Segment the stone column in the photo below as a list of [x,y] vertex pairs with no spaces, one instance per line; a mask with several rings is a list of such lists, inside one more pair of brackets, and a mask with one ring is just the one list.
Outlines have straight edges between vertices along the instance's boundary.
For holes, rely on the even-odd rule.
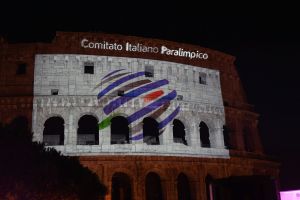
[[[173,124],[168,124],[165,129],[165,130],[160,137],[161,144],[166,145],[173,144],[173,133],[172,135]],[[162,141],[161,139],[162,137]]]
[[69,124],[67,119],[63,119],[65,120],[63,125],[64,127],[64,141],[63,145],[67,145],[68,144],[69,130]]
[[99,130],[98,132],[99,136],[99,145],[102,145],[103,143],[103,130]]
[[176,180],[170,179],[166,180],[162,180],[161,183],[162,181],[163,198],[167,200],[172,200],[177,199],[177,189]]
[[186,126],[190,126],[187,128],[185,126],[184,132],[185,130],[185,138],[187,142],[187,145],[190,146],[191,146],[192,142],[192,137],[193,127],[187,124],[184,125]]
[[112,194],[111,196],[112,188],[112,181],[110,180],[108,181],[107,181],[105,185],[107,189],[107,192],[105,196],[105,200],[112,200]]
[[32,125],[33,137],[33,141],[42,141],[42,132],[39,131],[37,125],[38,124],[37,119],[37,104],[36,99],[34,99],[32,116]]
[[140,178],[140,177],[137,176],[132,179],[133,180],[132,185],[132,200],[139,200],[144,199],[144,198],[143,194],[144,196],[145,184],[145,180]]
[[68,130],[67,140],[65,144],[70,145],[77,145],[77,133],[76,126],[77,128],[76,123],[78,123],[74,121],[74,113],[72,109],[73,108],[69,108],[71,109],[69,115],[68,123],[66,124],[65,125],[65,129],[68,124],[68,127],[69,125]]
[[[143,132],[143,122],[141,122],[135,121],[131,124],[132,130],[133,132],[130,134],[135,134],[135,133],[139,134]],[[134,144],[143,144],[143,136],[141,139],[137,140],[132,140],[131,143]],[[135,130],[133,130],[133,129],[137,129]]]
[[223,129],[222,127],[215,127],[212,131],[211,129],[210,136],[211,146],[214,148],[224,149],[225,148],[224,144]]
[[198,124],[193,121],[191,124],[191,146],[197,148],[201,147],[200,140],[200,129],[198,125]]
[[101,130],[99,130],[99,144],[104,145],[110,145],[111,139],[111,131],[110,127],[111,126],[107,127]]
[[190,191],[191,199],[196,200],[201,200],[205,198],[202,198],[201,194],[204,193],[200,190],[202,189],[201,186],[200,181],[198,180],[192,180],[189,182],[190,186]]
[[136,169],[136,178],[134,182],[134,185],[136,189],[134,195],[133,193],[134,199],[135,200],[144,200],[146,197],[146,189],[145,184],[146,186],[146,179],[145,181],[146,176],[144,171],[142,169],[142,163],[138,162],[140,161],[135,161]]

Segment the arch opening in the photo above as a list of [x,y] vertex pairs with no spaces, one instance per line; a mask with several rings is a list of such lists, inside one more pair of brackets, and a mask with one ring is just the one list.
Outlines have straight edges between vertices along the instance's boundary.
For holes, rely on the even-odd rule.
[[181,173],[180,173],[177,178],[177,190],[178,200],[190,200],[191,198],[190,186],[188,178],[185,174]]
[[119,173],[115,173],[112,178],[112,190],[111,192],[112,200],[130,200],[132,199],[132,195],[131,182],[129,177],[127,174],[118,172]]
[[146,188],[145,186],[146,194],[146,200],[162,200],[163,198],[163,193],[162,189],[161,180],[159,175],[153,172],[151,172],[147,174],[146,179]]
[[181,143],[185,145],[187,145],[187,142],[185,136],[186,138],[185,128],[184,124],[179,120],[178,119],[174,119],[173,122],[173,142],[176,143]]
[[124,117],[120,116],[116,116],[111,119],[111,144],[126,144],[130,143],[129,138],[129,133],[128,120]]
[[223,132],[224,142],[225,148],[230,149],[231,149],[230,140],[230,133],[229,129],[225,124],[223,127]]
[[60,117],[51,117],[47,119],[44,124],[43,137],[43,141],[45,144],[46,145],[52,146],[53,145],[63,145],[64,143],[64,119]]
[[77,144],[80,145],[98,145],[99,143],[99,134],[98,121],[94,116],[90,115],[85,115],[81,117],[78,122],[77,137]]
[[160,144],[159,139],[159,130],[158,126],[159,126],[158,122],[154,119],[149,117],[147,117],[143,119],[143,139],[144,143],[148,144],[149,145],[158,145]]
[[205,179],[206,193],[207,199],[210,200],[215,199],[215,189],[213,181],[214,183],[214,181],[211,175],[208,174]]
[[207,125],[202,121],[199,126],[200,128],[200,138],[201,146],[204,147],[211,147],[209,135],[209,129]]

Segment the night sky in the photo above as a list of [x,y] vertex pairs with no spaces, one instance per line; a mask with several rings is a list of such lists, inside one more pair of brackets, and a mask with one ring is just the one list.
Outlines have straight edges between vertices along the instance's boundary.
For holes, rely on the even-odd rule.
[[282,162],[281,173],[281,190],[300,189],[300,114],[300,80],[299,76],[300,68],[300,33],[299,29],[300,17],[296,10],[297,6],[282,3],[267,5],[256,4],[232,5],[201,5],[172,3],[168,5],[157,5],[145,2],[138,7],[117,3],[106,4],[102,2],[98,4],[89,4],[85,3],[68,5],[40,2],[43,4],[36,7],[27,4],[23,5],[2,7],[0,17],[1,26],[0,33],[13,41],[51,41],[57,31],[87,31],[122,34],[169,40],[173,41],[193,44],[221,51],[236,56],[236,66],[242,81],[249,103],[254,105],[256,110],[260,115],[260,133],[266,153],[273,156]]

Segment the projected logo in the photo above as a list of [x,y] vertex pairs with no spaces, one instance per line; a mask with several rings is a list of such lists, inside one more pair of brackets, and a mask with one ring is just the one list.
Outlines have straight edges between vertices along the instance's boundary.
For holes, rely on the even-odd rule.
[[180,111],[180,107],[178,106],[170,113],[165,111],[170,107],[172,101],[176,98],[177,94],[175,90],[165,92],[166,90],[162,88],[170,83],[165,79],[154,81],[149,80],[145,75],[147,72],[143,71],[137,72],[129,72],[124,69],[118,69],[110,72],[103,77],[98,85],[93,89],[97,89],[100,85],[102,88],[97,97],[100,105],[103,105],[103,111],[106,116],[99,124],[99,130],[104,129],[110,126],[112,118],[120,113],[119,109],[131,103],[135,104],[138,103],[142,103],[142,107],[127,116],[127,120],[129,125],[131,124],[131,140],[138,140],[143,139],[143,119],[146,117],[150,117],[157,120],[159,125],[158,124],[159,133],[162,134],[165,129],[166,125],[172,121]]

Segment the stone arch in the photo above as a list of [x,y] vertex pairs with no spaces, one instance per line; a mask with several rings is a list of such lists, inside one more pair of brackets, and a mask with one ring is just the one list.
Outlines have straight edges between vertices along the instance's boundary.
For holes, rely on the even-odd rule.
[[118,116],[114,116],[110,121],[111,121],[111,144],[126,144],[130,143],[129,138],[130,137],[129,132],[129,124],[127,118],[117,115]]
[[174,177],[176,178],[176,181],[178,177],[181,173],[185,175],[187,178],[189,182],[190,195],[191,199],[199,199],[199,194],[200,196],[199,190],[200,184],[201,186],[201,181],[199,177],[201,177],[201,175],[199,173],[198,169],[196,169],[192,167],[187,166],[182,168],[181,168],[175,171]]
[[166,171],[158,168],[149,168],[149,169],[143,172],[144,176],[145,179],[146,177],[146,175],[151,172],[153,172],[159,175],[162,181],[164,181],[169,180],[169,176],[168,176]]
[[65,130],[66,126],[66,123],[68,118],[66,117],[67,115],[66,113],[60,112],[61,111],[56,109],[56,110],[51,112],[50,113],[48,109],[45,112],[41,113],[36,113],[38,114],[34,117],[33,118],[33,124],[32,128],[33,134],[33,140],[36,141],[43,142],[43,135],[44,125],[47,119],[51,118],[52,117],[59,117],[63,119],[65,123],[64,128],[64,140],[66,140],[67,136],[66,137],[67,131]]
[[133,184],[132,179],[127,173],[121,172],[116,172],[112,175],[111,180],[111,199],[114,200],[129,200],[133,199]]
[[[78,122],[80,118],[81,118],[85,115],[89,115],[95,117],[99,123],[99,117],[93,112],[81,112],[77,117],[76,119],[77,121]],[[78,124],[77,122],[77,127],[75,128],[78,128]]]
[[174,119],[172,124],[173,126],[173,142],[177,143],[181,143],[187,145],[186,135],[186,131],[184,123],[180,120],[176,118],[177,119]]
[[190,119],[192,116],[188,114],[187,115],[180,112],[178,116],[177,115],[175,119],[177,119],[181,121],[185,126],[186,131],[187,133],[191,131],[192,130],[191,123],[190,124],[191,119]]
[[178,116],[176,116],[176,119],[180,120],[184,125],[185,126],[185,130],[187,143],[189,146],[191,143],[191,142],[193,135],[192,137],[194,130],[194,122],[192,115],[188,114],[185,114],[180,112]]
[[214,188],[213,177],[209,174],[207,174],[205,178],[206,194],[207,199],[213,199]]
[[98,145],[99,143],[99,136],[98,119],[95,115],[85,114],[80,117],[78,121],[77,136],[77,144],[80,145]]
[[128,175],[132,181],[136,178],[136,171],[131,169],[131,168],[126,166],[122,166],[122,167],[113,168],[115,169],[113,171],[109,171],[108,177],[112,178],[113,174],[118,173],[123,173]]
[[143,120],[143,137],[144,143],[147,143],[149,145],[158,145],[160,144],[159,137],[159,129],[158,127],[159,123],[153,118],[149,117],[145,117]]
[[[127,119],[128,115],[129,117],[130,115],[124,112],[120,111],[120,108],[118,111],[120,112],[113,112],[112,117],[112,118],[115,117],[119,116]],[[131,134],[131,130],[130,132],[132,124],[132,123],[128,125],[129,129],[129,134]]]
[[204,147],[209,147],[211,146],[210,135],[210,130],[206,123],[203,121],[201,121],[199,125],[200,138],[201,146]]
[[65,137],[64,132],[64,126],[65,122],[63,118],[59,116],[51,116],[53,117],[49,117],[44,123],[43,136],[43,141],[45,144],[46,145],[64,145],[64,141]]
[[52,113],[47,115],[46,115],[41,122],[43,123],[41,124],[45,124],[45,123],[49,118],[53,117],[57,117],[62,118],[65,122],[65,119],[63,115],[62,114]]
[[177,177],[176,186],[177,184],[177,194],[178,200],[183,200],[181,199],[187,200],[191,200],[192,197],[191,192],[191,184],[189,179],[187,175],[186,174],[181,172]]
[[116,116],[120,116],[126,118],[129,116],[129,115],[122,112],[115,112],[117,113],[113,113],[114,118]]
[[215,128],[215,124],[214,126],[215,120],[216,119],[212,117],[214,116],[209,115],[211,116],[206,116],[206,114],[203,118],[203,116],[200,116],[200,123],[203,122],[206,124],[209,129],[210,130],[214,130]]
[[160,200],[164,199],[163,193],[164,193],[162,184],[161,177],[156,173],[152,171],[146,174],[145,181],[145,199],[148,200]]

